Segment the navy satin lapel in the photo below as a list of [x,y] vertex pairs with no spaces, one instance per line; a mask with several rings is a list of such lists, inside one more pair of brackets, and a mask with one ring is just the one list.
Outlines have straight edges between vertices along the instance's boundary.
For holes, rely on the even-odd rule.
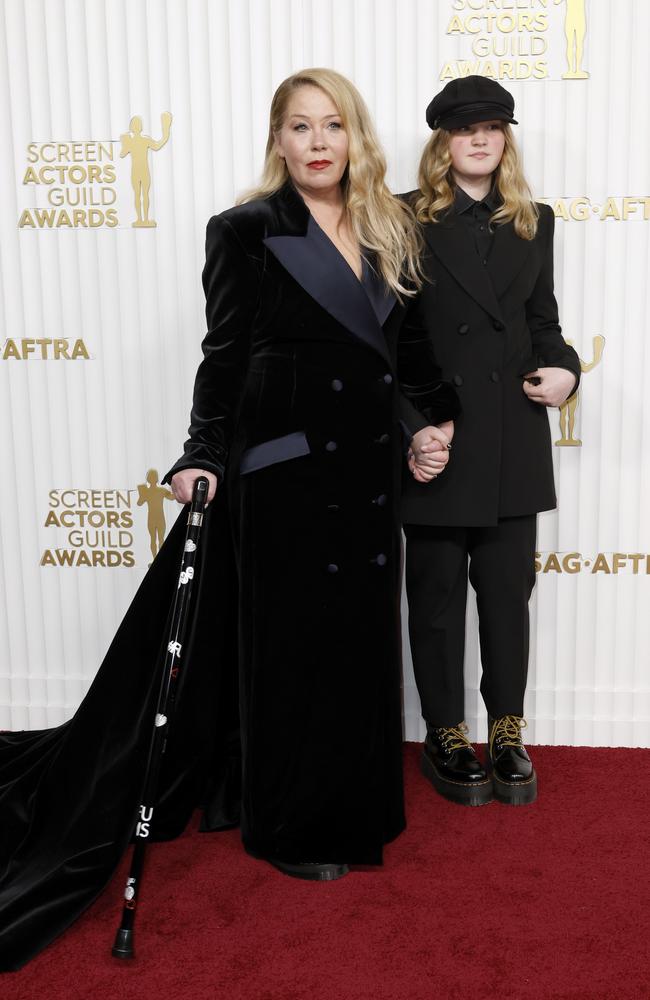
[[397,300],[395,295],[387,289],[386,285],[381,277],[371,266],[365,258],[362,258],[362,287],[368,297],[379,322],[382,327],[395,306]]
[[291,236],[276,236],[264,238],[263,242],[285,268],[313,299],[341,324],[368,345],[380,353],[390,366],[391,360],[383,331],[366,292],[344,259],[311,216],[305,237]]
[[494,318],[502,320],[502,315],[496,292],[488,272],[488,267],[482,263],[468,233],[463,226],[453,224],[453,218],[436,223],[429,223],[423,228],[426,242],[447,269],[470,295]]
[[512,222],[501,226],[495,226],[492,249],[488,258],[487,268],[496,294],[500,299],[526,262],[532,246],[532,241],[525,240],[517,236]]

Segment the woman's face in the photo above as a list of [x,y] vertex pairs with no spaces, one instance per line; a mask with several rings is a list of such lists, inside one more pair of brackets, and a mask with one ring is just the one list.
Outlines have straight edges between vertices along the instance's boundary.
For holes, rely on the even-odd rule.
[[331,99],[318,87],[305,85],[294,92],[289,100],[282,128],[276,135],[275,144],[279,155],[285,159],[288,171],[297,189],[308,195],[323,195],[338,186],[348,163],[348,139],[338,110]]
[[478,180],[494,173],[501,159],[505,144],[505,138],[501,121],[493,120],[478,123],[450,130],[449,147],[452,163],[452,169],[457,179],[464,178]]

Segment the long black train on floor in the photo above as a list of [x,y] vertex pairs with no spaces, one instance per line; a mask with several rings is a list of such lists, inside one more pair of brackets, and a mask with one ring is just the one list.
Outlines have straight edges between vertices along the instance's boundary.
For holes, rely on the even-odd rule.
[[[180,515],[134,597],[87,694],[73,718],[55,729],[0,734],[0,971],[17,970],[68,927],[90,905],[108,883],[132,837],[134,817],[141,802],[151,734],[160,688],[159,663],[164,656],[187,523],[188,506]],[[214,830],[236,825],[239,820],[240,770],[236,654],[237,591],[231,540],[224,492],[208,507],[195,567],[192,617],[184,644],[184,668],[178,681],[177,704],[160,775],[154,840],[170,840],[182,832],[194,808],[203,806],[202,830]]]

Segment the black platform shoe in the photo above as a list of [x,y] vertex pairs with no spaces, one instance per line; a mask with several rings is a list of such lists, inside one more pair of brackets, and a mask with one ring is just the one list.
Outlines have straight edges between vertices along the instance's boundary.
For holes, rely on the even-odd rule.
[[537,796],[537,777],[532,763],[522,741],[521,731],[527,724],[520,716],[508,715],[495,720],[488,716],[488,762],[491,771],[495,798],[502,802],[513,805],[523,805],[533,803]]
[[269,858],[268,862],[284,874],[292,877],[314,881],[329,881],[341,878],[349,873],[349,865],[341,864],[303,863],[291,863]]
[[474,749],[466,736],[467,728],[464,722],[455,727],[428,729],[421,760],[421,771],[440,794],[451,801],[464,805],[477,806],[486,804],[492,800],[492,781],[476,756]]
[[246,847],[246,852],[256,859],[265,861],[286,875],[296,878],[313,881],[332,881],[349,874],[349,868],[347,864],[329,863],[307,863],[289,862],[278,859],[266,857]]

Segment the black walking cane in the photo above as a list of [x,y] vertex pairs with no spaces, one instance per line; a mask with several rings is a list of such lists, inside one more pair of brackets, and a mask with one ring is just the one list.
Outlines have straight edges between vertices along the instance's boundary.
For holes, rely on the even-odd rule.
[[209,486],[208,481],[203,475],[195,479],[177,588],[174,600],[170,629],[161,671],[161,684],[151,738],[144,783],[143,801],[139,808],[135,828],[133,853],[124,895],[125,900],[121,924],[117,932],[112,950],[113,957],[132,958],[134,954],[133,928],[147,844],[151,831],[159,774],[174,706],[182,646],[187,623],[196,553]]

